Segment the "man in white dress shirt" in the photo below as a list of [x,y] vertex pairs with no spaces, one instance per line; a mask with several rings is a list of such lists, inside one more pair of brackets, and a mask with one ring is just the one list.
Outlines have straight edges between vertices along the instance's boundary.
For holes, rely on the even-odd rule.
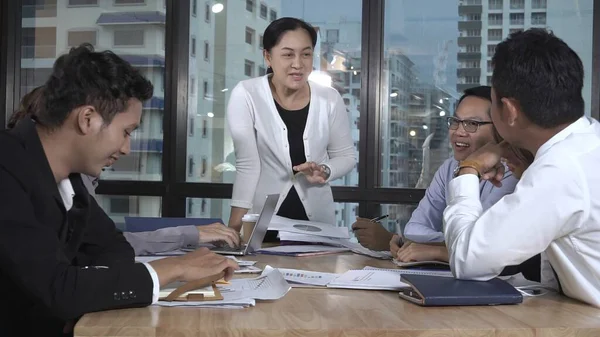
[[546,254],[557,276],[564,294],[600,308],[600,188],[600,175],[596,172],[600,157],[600,126],[597,121],[584,116],[584,103],[581,93],[583,86],[583,65],[577,54],[562,40],[541,28],[512,34],[498,46],[492,60],[494,67],[492,79],[492,119],[498,131],[507,143],[523,148],[534,154],[535,160],[524,173],[513,194],[507,195],[483,213],[479,195],[480,178],[496,182],[503,174],[504,166],[500,163],[507,144],[488,144],[460,163],[449,186],[450,198],[444,214],[444,229],[452,270],[457,278],[464,279],[486,280],[497,276],[505,266],[518,264],[538,253]]

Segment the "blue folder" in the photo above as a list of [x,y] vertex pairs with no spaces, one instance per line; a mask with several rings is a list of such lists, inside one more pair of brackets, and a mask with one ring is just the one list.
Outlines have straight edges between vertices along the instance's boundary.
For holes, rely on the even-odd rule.
[[495,278],[488,281],[479,281],[461,280],[450,277],[445,277],[425,275],[416,275],[402,274],[401,281],[410,285],[410,287],[402,289],[398,296],[404,299],[423,306],[460,306],[483,305],[517,304],[523,302],[523,296],[519,291],[505,281],[498,278]]
[[124,231],[131,232],[153,231],[158,229],[170,227],[185,226],[192,225],[197,226],[206,225],[217,222],[223,223],[223,220],[219,218],[197,218],[153,217],[125,217],[125,227]]

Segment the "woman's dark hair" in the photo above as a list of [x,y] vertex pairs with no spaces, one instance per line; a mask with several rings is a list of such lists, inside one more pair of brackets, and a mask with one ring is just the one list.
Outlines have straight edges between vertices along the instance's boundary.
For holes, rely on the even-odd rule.
[[[311,39],[313,49],[315,48],[317,41],[317,33],[313,26],[306,22],[300,19],[289,17],[282,17],[270,23],[268,27],[265,30],[263,36],[263,49],[270,52],[272,48],[279,43],[284,33],[298,29],[304,29],[309,35]],[[266,73],[272,73],[272,69],[269,67]]]
[[23,97],[20,103],[19,109],[13,113],[9,120],[7,124],[7,128],[11,129],[15,127],[18,122],[28,117],[34,116],[36,112],[40,107],[43,94],[43,85],[34,89]]

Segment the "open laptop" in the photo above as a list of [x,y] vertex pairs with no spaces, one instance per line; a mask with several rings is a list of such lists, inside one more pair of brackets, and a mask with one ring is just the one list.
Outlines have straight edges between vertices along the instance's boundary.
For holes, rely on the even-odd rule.
[[218,254],[231,255],[246,255],[258,250],[261,249],[262,244],[270,223],[275,211],[280,195],[278,194],[267,195],[266,200],[247,244],[244,244],[240,247],[214,247],[210,250]]

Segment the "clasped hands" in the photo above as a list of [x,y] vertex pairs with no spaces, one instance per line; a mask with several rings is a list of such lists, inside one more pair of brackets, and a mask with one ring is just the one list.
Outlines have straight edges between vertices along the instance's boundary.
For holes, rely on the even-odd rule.
[[399,234],[394,234],[389,243],[392,258],[402,262],[429,261],[441,261],[448,262],[449,258],[447,249],[444,243],[430,243],[426,244],[422,243],[417,243],[404,239],[401,240]]
[[501,182],[504,176],[506,169],[502,162],[503,154],[508,150],[510,145],[505,141],[498,143],[489,143],[480,148],[468,156],[465,160],[471,163],[475,163],[478,168],[479,172],[475,172],[476,170],[468,167],[461,169],[458,175],[461,175],[471,173],[479,173],[481,179],[490,181],[494,186],[498,187],[503,186]]

